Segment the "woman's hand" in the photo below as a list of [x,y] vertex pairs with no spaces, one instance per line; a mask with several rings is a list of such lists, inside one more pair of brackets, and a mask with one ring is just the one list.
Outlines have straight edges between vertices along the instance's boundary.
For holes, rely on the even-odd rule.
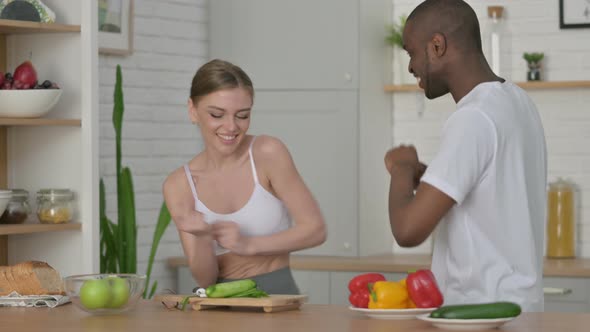
[[249,237],[243,236],[240,232],[239,226],[237,223],[230,221],[217,221],[211,226],[213,237],[218,243],[221,246],[238,255],[252,255],[249,244]]
[[197,211],[191,211],[189,214],[181,216],[176,217],[175,222],[178,230],[184,232],[197,236],[207,235],[211,233],[211,225],[205,222],[203,214]]

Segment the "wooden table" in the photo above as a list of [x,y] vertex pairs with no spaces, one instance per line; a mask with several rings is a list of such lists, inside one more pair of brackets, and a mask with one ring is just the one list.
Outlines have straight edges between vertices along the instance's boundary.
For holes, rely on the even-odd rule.
[[[122,315],[96,316],[85,313],[71,303],[54,309],[40,308],[0,308],[0,319],[2,331],[34,332],[105,331],[109,332],[124,331],[156,331],[160,332],[181,331],[233,332],[238,331],[267,332],[275,331],[286,332],[342,331],[359,332],[371,331],[382,332],[414,331],[418,332],[435,331],[443,331],[419,320],[379,320],[367,318],[351,311],[346,306],[322,305],[303,305],[300,310],[272,313],[268,313],[217,309],[201,311],[187,311],[171,310],[154,301],[141,301],[135,310]],[[590,313],[580,314],[550,313],[525,313],[496,331],[508,331],[531,332],[549,331],[588,332],[590,324]]]

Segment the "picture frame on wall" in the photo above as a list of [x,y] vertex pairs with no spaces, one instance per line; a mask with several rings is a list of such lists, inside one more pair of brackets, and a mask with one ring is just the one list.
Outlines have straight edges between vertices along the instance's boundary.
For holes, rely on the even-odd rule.
[[582,28],[590,28],[590,0],[559,0],[559,4],[560,26],[561,29]]
[[133,53],[133,0],[98,0],[98,45],[99,53],[103,54],[122,55],[129,55]]

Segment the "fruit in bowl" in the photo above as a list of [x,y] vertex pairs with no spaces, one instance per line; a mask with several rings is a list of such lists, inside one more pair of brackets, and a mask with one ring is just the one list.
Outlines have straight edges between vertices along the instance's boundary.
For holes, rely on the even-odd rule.
[[133,308],[141,297],[143,293],[146,279],[146,275],[130,274],[89,274],[85,275],[75,275],[64,278],[65,288],[66,293],[77,307],[87,312],[95,314],[111,314],[124,312]]
[[9,72],[5,73],[0,72],[0,117],[33,118],[43,116],[52,109],[58,101],[62,93],[62,91],[56,83],[48,80],[39,83],[36,69],[30,61],[25,61],[16,68],[13,74]]

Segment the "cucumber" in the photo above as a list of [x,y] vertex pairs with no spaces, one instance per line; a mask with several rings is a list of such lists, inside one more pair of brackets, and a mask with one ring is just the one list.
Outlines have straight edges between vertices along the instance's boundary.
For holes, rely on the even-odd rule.
[[243,279],[239,280],[221,283],[215,284],[207,287],[206,292],[207,297],[212,298],[223,298],[230,297],[234,295],[242,293],[257,287],[257,285],[255,281],[251,279]]
[[521,308],[518,304],[511,302],[492,302],[490,303],[473,304],[453,305],[443,306],[430,313],[430,317],[434,318],[455,319],[489,319],[515,317],[521,313]]

